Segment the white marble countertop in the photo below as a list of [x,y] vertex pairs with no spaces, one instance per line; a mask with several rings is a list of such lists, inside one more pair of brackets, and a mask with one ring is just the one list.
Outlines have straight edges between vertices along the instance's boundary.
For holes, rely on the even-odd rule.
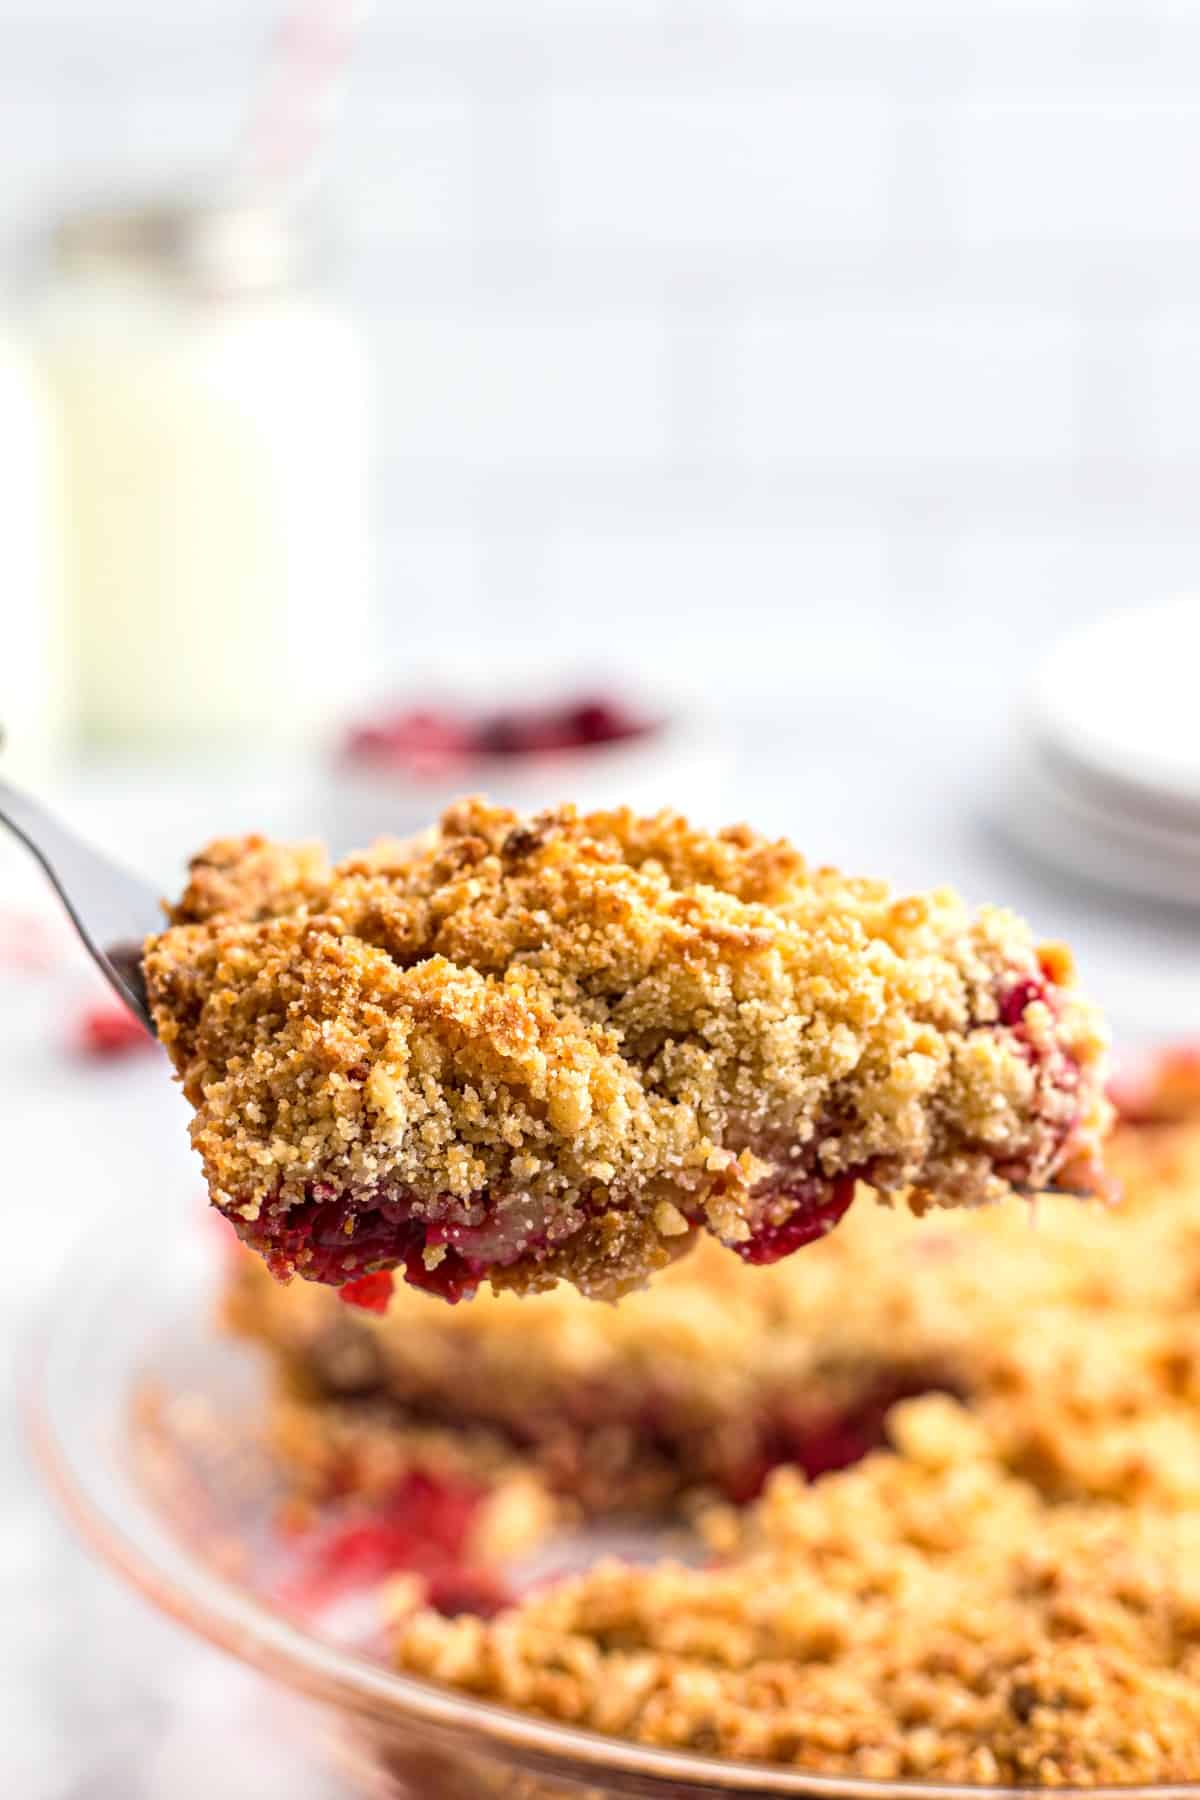
[[[0,1727],[6,1790],[30,1800],[183,1800],[217,1793],[231,1800],[329,1800],[344,1788],[288,1725],[285,1701],[260,1680],[159,1617],[78,1547],[32,1465],[13,1400],[14,1378],[0,1412],[0,1571],[6,1602],[0,1632]],[[744,722],[724,810],[793,834],[812,855],[915,885],[945,878],[975,897],[1002,897],[1031,916],[1041,931],[1073,940],[1090,987],[1106,1001],[1121,1040],[1130,1043],[1189,1033],[1200,1020],[1200,940],[1193,918],[1082,889],[1020,860],[992,825],[1002,753],[1002,728],[941,693],[926,694],[908,686],[873,698],[828,693],[797,700],[789,717]],[[43,916],[63,952],[48,972],[6,967],[0,943],[0,1036],[8,1253],[0,1264],[5,1327],[1,1355],[16,1378],[23,1341],[73,1238],[105,1210],[118,1214],[133,1185],[199,1183],[184,1134],[182,1105],[155,1058],[88,1064],[67,1049],[72,1014],[97,980],[70,942],[32,867],[8,844],[0,845],[2,917],[17,911]],[[156,774],[108,769],[78,775],[63,791],[66,807],[164,882],[190,846],[222,829],[304,830],[306,809],[298,784],[217,772]],[[686,798],[702,814],[704,797]]]

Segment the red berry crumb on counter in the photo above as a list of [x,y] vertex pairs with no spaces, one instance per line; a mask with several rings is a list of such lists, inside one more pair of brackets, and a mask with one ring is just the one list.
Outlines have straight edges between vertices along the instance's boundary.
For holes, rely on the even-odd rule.
[[99,1001],[90,1004],[80,1013],[73,1026],[72,1047],[76,1053],[95,1060],[118,1059],[149,1048],[156,1042],[129,1010],[117,1002]]

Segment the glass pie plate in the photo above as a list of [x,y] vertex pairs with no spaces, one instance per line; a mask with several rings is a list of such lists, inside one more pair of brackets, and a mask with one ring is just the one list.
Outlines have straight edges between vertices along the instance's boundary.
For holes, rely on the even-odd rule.
[[[216,1232],[201,1232],[184,1219],[166,1232],[161,1207],[154,1222],[155,1267],[148,1282],[134,1218],[97,1230],[73,1257],[28,1356],[27,1407],[35,1447],[57,1497],[90,1547],[178,1624],[305,1698],[316,1734],[323,1737],[344,1790],[384,1800],[565,1800],[577,1797],[836,1796],[849,1800],[993,1800],[1030,1791],[832,1777],[645,1747],[541,1720],[397,1673],[362,1648],[363,1622],[299,1619],[273,1600],[290,1551],[278,1526],[278,1498],[256,1428],[265,1388],[256,1356],[217,1330],[214,1308],[223,1248]],[[1197,1796],[1200,1788],[1159,1787],[1143,1794]],[[1131,1798],[1139,1789],[1092,1789],[1088,1795]]]

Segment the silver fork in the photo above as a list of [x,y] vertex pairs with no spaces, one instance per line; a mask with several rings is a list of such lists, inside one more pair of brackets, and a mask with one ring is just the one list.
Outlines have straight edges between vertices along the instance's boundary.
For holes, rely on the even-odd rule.
[[0,819],[36,858],[63,903],[84,946],[121,1000],[151,1034],[155,1029],[148,1005],[142,967],[142,951],[145,938],[164,923],[158,896],[147,881],[125,870],[54,818],[42,805],[6,782],[0,780]]

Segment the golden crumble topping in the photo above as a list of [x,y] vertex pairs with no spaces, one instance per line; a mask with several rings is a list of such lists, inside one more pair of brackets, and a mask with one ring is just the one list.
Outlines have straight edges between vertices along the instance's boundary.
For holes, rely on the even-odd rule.
[[769,1261],[835,1224],[862,1178],[883,1194],[906,1192],[912,1205],[972,1203],[1050,1184],[1094,1188],[1097,1146],[1108,1119],[1101,1091],[1102,1037],[1060,947],[1037,947],[1016,918],[991,908],[972,914],[948,891],[897,898],[884,885],[808,868],[792,848],[739,827],[707,837],[673,815],[547,813],[529,821],[479,802],[462,802],[421,840],[381,844],[332,868],[319,851],[248,840],[214,844],[197,859],[168,929],[147,945],[146,974],[157,1025],[196,1112],[192,1130],[215,1202],[277,1271],[342,1284],[391,1266],[451,1299],[482,1280],[526,1290],[566,1277],[588,1295],[616,1295],[675,1257],[699,1223],[751,1261]]
[[397,1608],[396,1654],[400,1667],[552,1718],[657,1745],[799,1765],[813,1772],[1049,1786],[1200,1778],[1200,1515],[1091,1502],[1054,1504],[999,1464],[985,1430],[948,1398],[926,1397],[895,1409],[896,1449],[810,1486],[793,1471],[780,1471],[750,1513],[717,1515],[708,1528],[720,1561],[709,1568],[607,1564],[540,1590],[491,1621]]
[[[919,1223],[903,1212],[864,1207],[798,1258],[753,1271],[708,1242],[615,1308],[593,1308],[564,1283],[528,1306],[515,1295],[481,1293],[470,1308],[448,1309],[413,1288],[398,1290],[385,1317],[371,1317],[309,1283],[282,1289],[252,1257],[240,1258],[225,1298],[230,1323],[268,1346],[283,1383],[276,1413],[288,1462],[304,1443],[306,1480],[333,1492],[374,1444],[380,1469],[413,1424],[477,1429],[532,1459],[554,1486],[596,1509],[652,1503],[704,1486],[742,1497],[754,1491],[770,1464],[798,1456],[819,1465],[826,1442],[849,1455],[879,1439],[888,1397],[937,1385],[963,1396],[984,1419],[1004,1459],[1053,1497],[1097,1496],[1200,1505],[1200,1120],[1183,1116],[1173,1124],[1120,1126],[1108,1154],[1123,1204],[1104,1210],[1052,1195]],[[1144,1098],[1179,1085],[1169,1072]]]
[[[455,1312],[410,1289],[377,1319],[306,1283],[279,1288],[252,1257],[241,1258],[226,1295],[231,1323],[268,1346],[278,1375],[275,1439],[304,1492],[387,1494],[416,1455],[467,1470],[485,1492],[523,1471],[550,1527],[565,1504],[693,1518],[698,1487],[743,1499],[766,1476],[764,1497],[745,1511],[721,1504],[703,1515],[713,1567],[605,1565],[530,1592],[494,1617],[442,1617],[412,1580],[391,1590],[395,1654],[401,1668],[546,1716],[655,1744],[836,1774],[1054,1786],[1200,1780],[1200,1061],[1184,1052],[1120,1088],[1126,1112],[1109,1157],[1124,1203],[1109,1211],[1051,1196],[918,1223],[904,1213],[864,1207],[801,1258],[751,1271],[710,1243],[614,1308],[594,1308],[564,1284],[531,1304],[501,1292]],[[865,1461],[807,1484],[793,1464],[824,1442],[852,1457],[871,1447],[842,1429],[896,1372],[951,1391],[893,1403]]]

